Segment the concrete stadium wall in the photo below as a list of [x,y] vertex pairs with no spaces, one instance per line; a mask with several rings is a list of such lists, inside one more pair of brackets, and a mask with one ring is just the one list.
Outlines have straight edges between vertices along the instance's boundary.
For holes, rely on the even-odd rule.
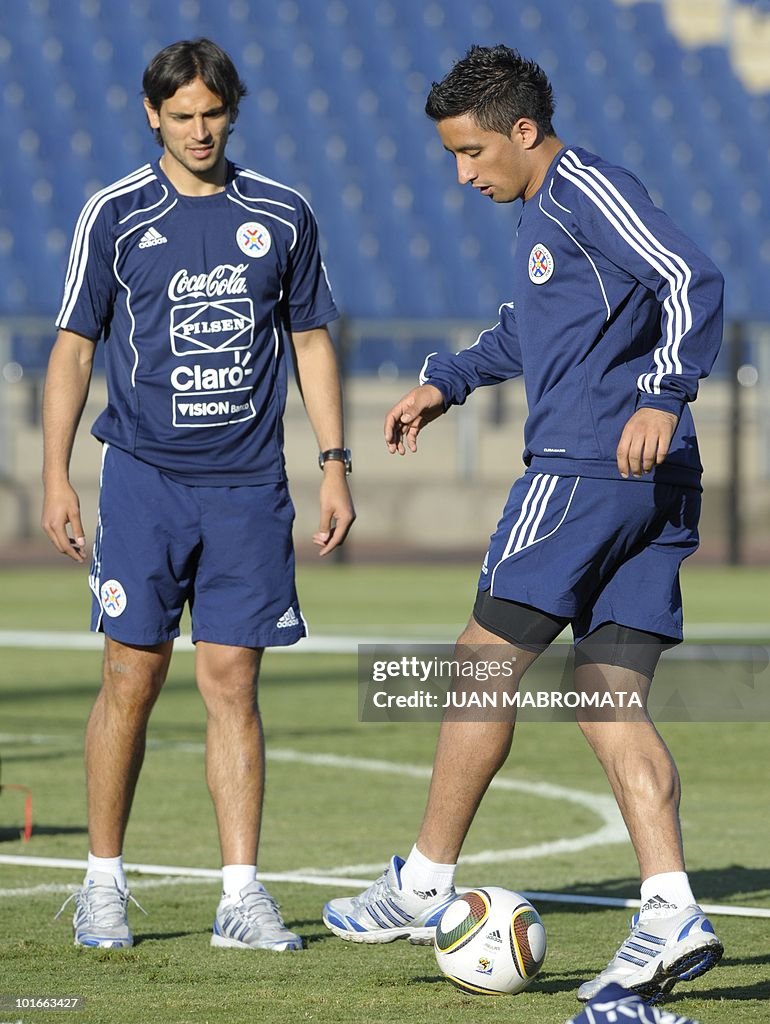
[[[354,455],[353,489],[358,515],[347,555],[356,558],[420,557],[481,559],[512,482],[521,471],[522,429],[526,410],[520,382],[477,392],[468,404],[428,427],[421,437],[419,455],[390,456],[385,449],[382,429],[385,412],[411,385],[411,380],[352,379],[347,389],[348,439]],[[1,425],[6,476],[0,482],[0,555],[18,550],[45,551],[50,546],[38,527],[42,497],[40,426],[35,420],[36,384],[26,379],[15,385],[4,384],[5,424]],[[724,382],[709,381],[694,407],[705,468],[701,558],[723,560],[727,550],[727,492],[729,473],[728,391]],[[285,422],[287,464],[297,515],[295,534],[298,557],[314,557],[311,535],[318,527],[318,486],[317,447],[296,388],[291,386]],[[770,561],[770,481],[763,474],[766,460],[757,423],[758,388],[744,390],[745,405],[742,450],[744,477],[742,497],[744,561]],[[73,454],[71,479],[79,493],[88,536],[93,539],[98,494],[99,448],[88,429],[104,403],[104,382],[97,377],[94,381]]]

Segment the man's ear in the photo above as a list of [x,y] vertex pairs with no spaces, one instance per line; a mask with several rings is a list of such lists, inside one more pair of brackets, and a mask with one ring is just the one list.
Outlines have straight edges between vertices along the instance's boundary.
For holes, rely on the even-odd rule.
[[521,117],[517,121],[513,127],[511,134],[511,140],[517,139],[525,149],[533,149],[542,135],[539,127],[536,122],[529,118]]
[[158,130],[160,126],[159,111],[153,107],[149,100],[145,96],[143,103],[147,116],[150,127],[154,130]]

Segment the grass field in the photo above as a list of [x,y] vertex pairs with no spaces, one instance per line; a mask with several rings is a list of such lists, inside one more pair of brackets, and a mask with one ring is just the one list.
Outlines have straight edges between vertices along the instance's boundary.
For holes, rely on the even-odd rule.
[[[149,915],[131,909],[137,944],[129,951],[84,951],[71,946],[69,907],[56,923],[52,917],[82,873],[68,869],[0,864],[0,995],[84,996],[87,1006],[70,1018],[83,1024],[223,1024],[236,1021],[404,1022],[562,1024],[576,1011],[575,988],[604,965],[627,930],[628,910],[544,902],[540,906],[550,947],[542,973],[529,989],[513,998],[481,999],[460,995],[441,977],[431,950],[401,942],[381,947],[348,946],[325,932],[319,914],[326,899],[356,891],[343,885],[346,876],[374,878],[393,852],[408,853],[421,815],[427,782],[418,776],[430,768],[437,725],[430,723],[359,723],[354,655],[281,653],[267,656],[260,691],[270,760],[260,867],[265,872],[313,872],[341,878],[339,886],[271,882],[288,924],[304,935],[308,948],[297,956],[210,949],[207,941],[219,889],[216,880],[134,875],[131,888]],[[481,862],[460,864],[459,885],[497,884],[516,889],[637,898],[636,864],[628,842],[585,840],[601,827],[607,784],[573,725],[529,722],[521,727],[499,789],[489,791],[464,850]],[[29,785],[34,794],[35,833],[27,844],[19,839],[23,800],[11,789],[0,795],[0,855],[82,859],[87,851],[81,746],[83,726],[98,685],[99,653],[0,646],[0,748],[3,783]],[[684,788],[682,816],[693,888],[703,903],[770,907],[767,721],[737,723],[663,723],[660,728],[677,758]],[[152,720],[148,752],[128,834],[126,859],[146,864],[216,868],[219,862],[214,823],[203,773],[204,717],[193,681],[193,656],[179,650]],[[316,634],[413,636],[426,633],[451,639],[466,617],[474,593],[475,567],[387,567],[323,565],[301,568],[302,606]],[[746,1024],[768,1019],[770,934],[767,920],[722,916],[713,919],[727,949],[721,967],[676,992],[668,1008],[708,1024]],[[56,569],[0,571],[0,630],[83,630],[89,608],[83,573],[64,563]],[[766,621],[770,575],[767,570],[732,571],[695,567],[684,575],[689,622],[721,624],[710,635]],[[61,1022],[67,1014],[10,1010],[1,1002],[0,1021]],[[545,794],[534,787],[539,782],[562,788]]]

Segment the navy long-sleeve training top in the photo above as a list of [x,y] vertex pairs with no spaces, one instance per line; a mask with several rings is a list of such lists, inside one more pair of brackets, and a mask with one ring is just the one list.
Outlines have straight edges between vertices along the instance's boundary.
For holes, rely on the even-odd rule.
[[637,409],[647,407],[675,413],[680,418],[665,462],[641,479],[698,487],[702,468],[689,404],[697,396],[698,380],[710,372],[722,339],[723,277],[717,268],[650,198],[641,182],[631,173],[579,148],[564,148],[556,155],[538,192],[522,205],[512,277],[513,300],[501,305],[498,324],[482,333],[474,345],[456,354],[431,354],[426,361],[420,379],[439,388],[447,406],[461,404],[475,388],[523,375],[528,404],[523,461],[531,468],[557,474],[619,478],[615,452],[625,423]]

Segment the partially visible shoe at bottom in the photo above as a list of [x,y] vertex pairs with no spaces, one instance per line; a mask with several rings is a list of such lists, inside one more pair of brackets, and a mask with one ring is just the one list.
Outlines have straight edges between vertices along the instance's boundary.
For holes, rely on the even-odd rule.
[[699,1024],[696,1020],[671,1013],[646,1003],[639,995],[613,983],[600,990],[579,1014],[569,1020],[567,1024],[633,1024],[691,1024]]
[[128,923],[127,911],[129,900],[144,911],[127,889],[122,891],[111,874],[100,872],[91,872],[80,889],[67,898],[55,917],[59,917],[66,906],[74,899],[75,909],[73,919],[74,945],[92,948],[127,948],[133,945],[133,936]]
[[347,941],[362,943],[387,943],[400,938],[408,938],[411,943],[417,945],[432,944],[436,926],[446,908],[457,896],[455,888],[439,894],[434,888],[424,893],[402,888],[400,873],[405,861],[394,855],[383,875],[357,897],[333,899],[323,909],[323,923],[337,936]]
[[653,1004],[664,998],[678,982],[692,980],[704,974],[718,963],[723,953],[723,947],[710,922],[699,906],[692,904],[673,915],[639,920],[638,914],[633,915],[631,932],[608,965],[596,978],[583,984],[577,992],[578,999],[585,1002],[591,999],[609,984],[615,983],[637,994],[646,1002]]
[[255,881],[243,888],[236,899],[222,898],[216,912],[211,940],[211,946],[225,948],[262,949],[277,951],[297,951],[303,948],[302,938],[287,928],[280,914],[278,904],[260,882]]

